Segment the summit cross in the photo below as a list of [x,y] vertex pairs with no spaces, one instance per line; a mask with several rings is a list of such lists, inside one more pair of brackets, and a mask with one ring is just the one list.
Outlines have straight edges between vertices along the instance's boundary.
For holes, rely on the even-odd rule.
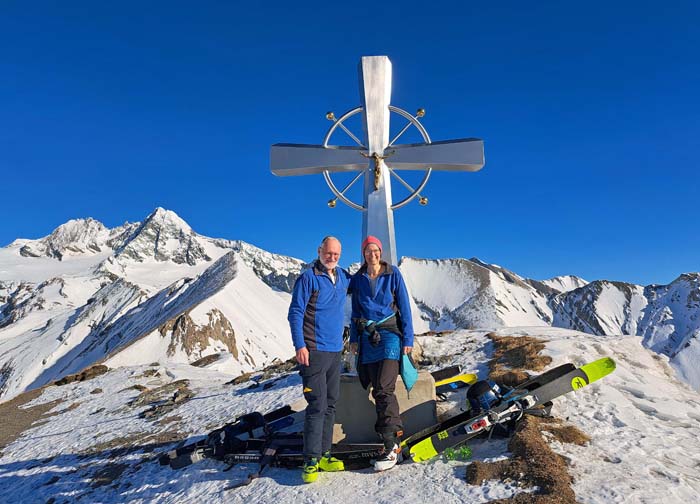
[[[334,193],[345,202],[363,212],[362,240],[370,234],[380,239],[383,245],[382,259],[392,264],[397,264],[397,257],[392,202],[390,176],[394,176],[407,185],[393,170],[427,170],[428,177],[431,170],[472,172],[480,170],[484,164],[483,140],[473,138],[413,144],[393,145],[389,138],[392,67],[388,57],[384,56],[361,57],[359,66],[361,109],[365,136],[362,142],[353,136],[358,146],[339,146],[315,145],[280,143],[271,146],[270,167],[273,174],[280,176],[323,174],[329,182],[329,173],[344,172],[364,172],[363,206],[353,204],[342,195],[352,182],[340,193],[329,183]],[[426,177],[419,190],[425,185]]]

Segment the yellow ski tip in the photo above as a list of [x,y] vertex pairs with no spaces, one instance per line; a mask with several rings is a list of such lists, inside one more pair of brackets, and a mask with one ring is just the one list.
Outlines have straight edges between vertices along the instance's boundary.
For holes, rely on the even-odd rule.
[[589,383],[596,381],[611,373],[616,369],[616,365],[613,359],[609,357],[605,357],[585,365],[580,368],[586,374],[589,379]]
[[433,446],[431,441],[428,437],[428,439],[422,441],[411,447],[410,452],[411,459],[415,462],[420,462],[429,460],[438,455],[438,453]]
[[468,373],[459,375],[448,378],[435,382],[435,387],[454,382],[459,381],[463,381],[469,384],[472,384],[478,380],[477,374]]

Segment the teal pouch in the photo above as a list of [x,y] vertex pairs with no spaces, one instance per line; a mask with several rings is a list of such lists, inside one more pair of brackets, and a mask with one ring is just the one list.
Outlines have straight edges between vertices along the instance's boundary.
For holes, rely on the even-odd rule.
[[418,378],[418,372],[416,368],[412,358],[410,354],[403,353],[400,362],[400,375],[408,393],[412,389],[416,382]]

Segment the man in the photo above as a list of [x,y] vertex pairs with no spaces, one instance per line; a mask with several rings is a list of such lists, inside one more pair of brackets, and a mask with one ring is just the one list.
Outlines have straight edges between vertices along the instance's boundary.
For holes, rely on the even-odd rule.
[[304,437],[304,453],[305,461],[301,479],[307,484],[317,480],[318,471],[340,471],[344,469],[343,462],[330,456],[335,415],[335,404],[339,394],[340,382],[341,353],[343,345],[344,309],[350,275],[337,265],[341,254],[341,244],[336,237],[326,236],[318,249],[318,260],[314,262],[313,267],[303,272],[294,285],[288,317],[303,385],[304,395],[308,403],[305,414]]

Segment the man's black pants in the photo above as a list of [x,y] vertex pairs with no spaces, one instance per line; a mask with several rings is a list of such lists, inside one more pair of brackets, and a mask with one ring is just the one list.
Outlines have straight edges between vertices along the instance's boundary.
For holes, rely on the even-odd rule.
[[323,453],[331,450],[332,444],[333,429],[335,421],[335,404],[339,396],[341,353],[309,350],[309,366],[300,366],[300,372],[304,389],[304,396],[308,404],[305,413],[304,436],[304,455],[308,458],[320,458]]

